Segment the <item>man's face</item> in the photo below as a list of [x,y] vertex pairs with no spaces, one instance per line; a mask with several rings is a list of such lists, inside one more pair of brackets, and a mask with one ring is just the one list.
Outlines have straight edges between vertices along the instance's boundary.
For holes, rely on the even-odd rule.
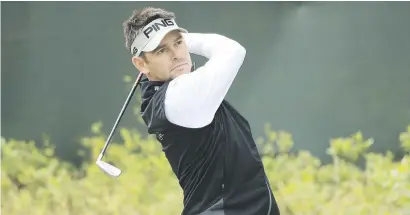
[[182,35],[179,31],[175,30],[168,33],[162,40],[158,47],[154,51],[145,53],[145,58],[138,57],[137,60],[133,60],[135,66],[148,77],[149,80],[154,81],[166,81],[177,77],[182,74],[189,73],[191,69],[192,64],[190,55],[185,41]]

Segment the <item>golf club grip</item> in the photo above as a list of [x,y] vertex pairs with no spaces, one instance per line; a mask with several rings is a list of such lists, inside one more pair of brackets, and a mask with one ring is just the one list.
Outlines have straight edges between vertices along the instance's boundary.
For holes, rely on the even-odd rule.
[[133,95],[138,85],[141,80],[143,73],[140,72],[127,98],[121,110],[113,127],[112,128],[110,133],[100,154],[101,158],[104,155],[107,148],[116,129],[127,107],[132,98]]

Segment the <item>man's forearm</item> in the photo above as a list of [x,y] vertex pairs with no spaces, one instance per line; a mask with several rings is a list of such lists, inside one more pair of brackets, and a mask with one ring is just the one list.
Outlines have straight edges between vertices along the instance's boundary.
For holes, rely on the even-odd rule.
[[226,37],[221,35],[215,34],[187,33],[189,34],[183,34],[188,46],[189,52],[198,55],[203,56],[209,59],[216,54],[223,54],[227,52],[233,51],[237,48],[240,49],[244,49],[239,43]]

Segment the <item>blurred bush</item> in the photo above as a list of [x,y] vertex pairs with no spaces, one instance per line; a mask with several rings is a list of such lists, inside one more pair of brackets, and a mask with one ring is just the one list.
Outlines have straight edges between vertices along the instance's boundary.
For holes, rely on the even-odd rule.
[[[124,171],[120,178],[112,178],[104,174],[94,163],[104,143],[106,136],[100,132],[101,124],[97,123],[92,126],[93,136],[85,138],[81,141],[88,151],[79,152],[86,158],[80,169],[76,168],[54,156],[53,146],[46,140],[42,147],[36,147],[34,142],[2,138],[1,205],[3,215],[115,215],[120,214],[155,215],[179,215],[182,208],[182,192],[161,150],[160,144],[153,137],[143,138],[139,131],[123,129],[119,130],[122,139],[121,143],[112,144],[107,152],[106,158]],[[331,139],[327,152],[334,162],[322,165],[320,160],[306,151],[292,152],[293,141],[291,134],[284,131],[273,131],[267,124],[266,129],[266,137],[257,139],[257,143],[262,155],[269,179],[283,215],[360,215],[399,215],[410,214],[410,126],[400,134],[399,140],[405,153],[404,158],[394,160],[392,153],[379,154],[367,152],[374,140],[370,138],[366,139],[360,131],[348,137]],[[356,164],[360,158],[365,164],[363,168]]]

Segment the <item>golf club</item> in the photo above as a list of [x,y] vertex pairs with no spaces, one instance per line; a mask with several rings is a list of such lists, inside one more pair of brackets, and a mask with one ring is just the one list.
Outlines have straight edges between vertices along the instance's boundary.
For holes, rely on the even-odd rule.
[[109,135],[102,150],[99,155],[96,162],[97,166],[103,171],[109,175],[114,177],[118,177],[121,173],[120,169],[106,162],[102,161],[102,159],[108,146],[115,131],[127,107],[137,87],[141,80],[143,73],[139,73],[133,86],[125,102]]

